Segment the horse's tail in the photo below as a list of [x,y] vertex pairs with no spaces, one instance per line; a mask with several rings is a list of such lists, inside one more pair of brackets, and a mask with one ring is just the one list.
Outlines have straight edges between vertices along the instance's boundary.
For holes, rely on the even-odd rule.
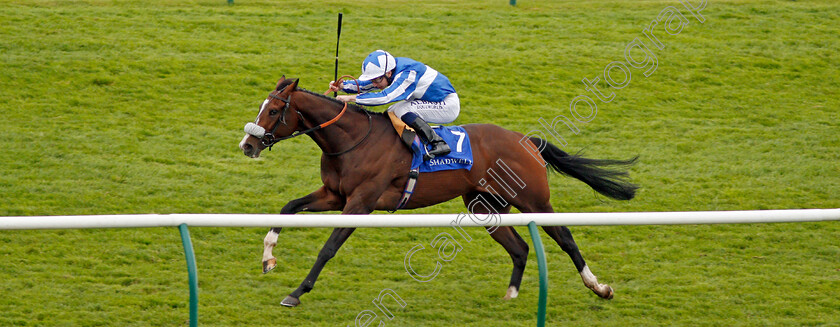
[[[619,200],[629,200],[634,197],[638,186],[629,182],[627,169],[637,160],[639,156],[626,160],[596,159],[590,159],[575,155],[570,155],[554,145],[540,138],[533,137],[529,138],[541,151],[541,155],[551,168],[558,173],[576,178],[587,184],[599,193],[611,198]],[[622,169],[609,169],[608,166],[615,166]]]

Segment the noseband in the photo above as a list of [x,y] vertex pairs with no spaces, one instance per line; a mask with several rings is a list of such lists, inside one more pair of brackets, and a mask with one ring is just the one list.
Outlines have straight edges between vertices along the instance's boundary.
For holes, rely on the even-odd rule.
[[[266,133],[264,128],[254,123],[247,123],[244,129],[246,133],[260,139],[261,143],[271,151],[274,144],[284,140],[293,138],[301,135],[308,134],[333,124],[339,120],[344,115],[347,110],[348,104],[344,102],[344,106],[337,116],[328,121],[308,129],[301,131],[297,131],[290,135],[281,137],[275,137],[274,135],[280,124],[287,125],[285,118],[287,110],[290,108],[291,96],[291,92],[285,99],[279,96],[285,88],[270,93],[268,97],[285,102],[281,114],[271,131]],[[370,114],[366,112],[368,119],[369,128],[366,135],[358,142],[347,150],[333,153],[325,153],[326,155],[335,156],[343,154],[353,150],[366,140],[372,130],[372,118]],[[300,111],[295,110],[302,120],[306,121]]]

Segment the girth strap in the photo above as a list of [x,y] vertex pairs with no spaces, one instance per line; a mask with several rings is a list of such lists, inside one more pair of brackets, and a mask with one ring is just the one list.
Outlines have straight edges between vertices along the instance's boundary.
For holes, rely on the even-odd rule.
[[399,210],[405,207],[408,202],[413,194],[416,184],[417,179],[419,176],[419,168],[416,168],[409,171],[408,179],[403,195],[396,208],[392,212]]

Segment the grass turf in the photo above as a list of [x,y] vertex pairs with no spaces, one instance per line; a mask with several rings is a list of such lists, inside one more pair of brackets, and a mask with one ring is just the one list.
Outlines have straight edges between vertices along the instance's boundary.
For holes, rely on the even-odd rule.
[[[288,201],[318,188],[318,148],[305,137],[282,143],[256,161],[244,157],[236,147],[245,122],[250,121],[279,76],[300,77],[302,86],[320,92],[332,77],[336,13],[344,12],[340,74],[358,74],[360,60],[378,47],[425,62],[450,77],[461,95],[463,110],[456,124],[489,122],[522,132],[543,129],[538,120],[570,115],[569,102],[581,93],[595,100],[599,108],[588,123],[578,123],[579,135],[558,126],[567,151],[598,158],[641,157],[631,173],[642,189],[632,202],[604,201],[579,181],[552,176],[553,204],[557,211],[648,211],[828,208],[840,205],[840,142],[838,138],[838,4],[831,1],[709,1],[702,24],[676,1],[521,1],[513,8],[506,1],[346,2],[237,1],[233,7],[220,0],[182,1],[12,1],[0,7],[0,113],[0,216],[136,213],[276,213]],[[571,229],[595,275],[616,289],[615,300],[603,301],[584,288],[565,253],[546,240],[550,277],[548,325],[837,325],[840,321],[840,302],[833,294],[840,286],[838,223],[799,224],[688,226],[580,227]],[[276,252],[280,265],[276,272],[261,276],[259,262],[265,228],[193,228],[192,233],[199,265],[201,325],[350,325],[361,310],[377,310],[370,301],[384,289],[394,289],[406,302],[386,324],[410,326],[497,326],[534,325],[538,285],[536,264],[530,260],[518,300],[502,301],[511,265],[502,247],[473,229],[473,241],[429,283],[417,283],[404,272],[403,257],[416,243],[427,244],[444,229],[359,229],[327,266],[312,293],[303,296],[301,307],[286,310],[277,303],[305,277],[329,229],[284,229]],[[5,231],[0,234],[0,325],[97,326],[165,326],[185,324],[188,316],[186,272],[176,228],[112,230]],[[628,86],[616,90],[604,85],[603,69],[612,62],[625,60],[625,47],[636,38],[648,43],[643,31],[668,5],[680,9],[689,22],[676,36],[657,28],[663,50],[649,46],[659,65],[649,76],[631,66]],[[616,96],[607,104],[585,89],[582,79],[601,78],[599,88]],[[417,213],[455,213],[465,210],[458,199]],[[430,258],[416,269],[433,269]]]

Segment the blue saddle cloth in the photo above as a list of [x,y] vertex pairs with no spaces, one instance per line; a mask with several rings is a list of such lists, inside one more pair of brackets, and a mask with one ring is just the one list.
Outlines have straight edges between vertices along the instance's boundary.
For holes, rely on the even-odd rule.
[[415,170],[419,168],[419,172],[431,172],[447,170],[465,169],[470,170],[473,164],[473,156],[469,136],[463,127],[457,126],[434,126],[433,129],[450,147],[451,151],[448,155],[434,158],[424,162],[423,155],[429,151],[416,136],[412,144],[413,157],[411,168]]

